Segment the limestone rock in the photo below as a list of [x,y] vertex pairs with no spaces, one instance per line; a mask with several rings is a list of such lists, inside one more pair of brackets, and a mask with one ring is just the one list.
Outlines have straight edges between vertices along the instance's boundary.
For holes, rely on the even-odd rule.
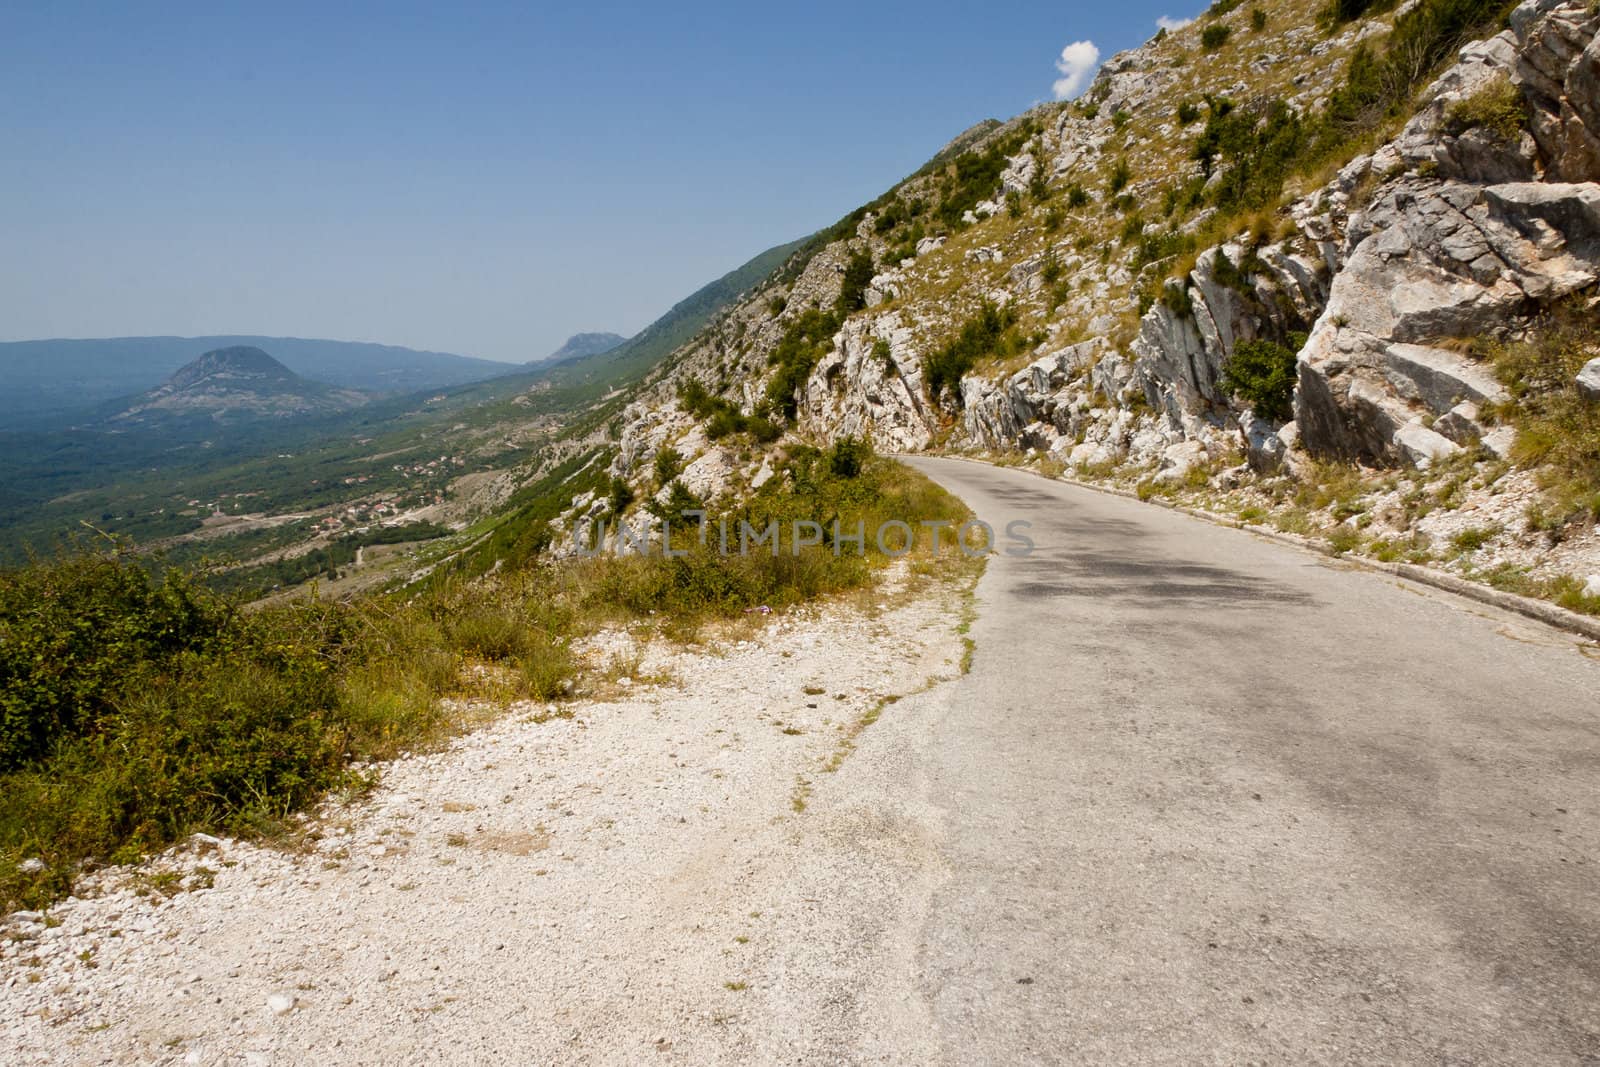
[[1592,400],[1600,401],[1600,357],[1587,362],[1576,377],[1576,383],[1580,391],[1587,397]]
[[1449,439],[1417,422],[1409,422],[1396,431],[1393,438],[1396,446],[1412,463],[1420,467],[1425,467],[1435,460],[1448,457],[1460,451],[1460,447]]

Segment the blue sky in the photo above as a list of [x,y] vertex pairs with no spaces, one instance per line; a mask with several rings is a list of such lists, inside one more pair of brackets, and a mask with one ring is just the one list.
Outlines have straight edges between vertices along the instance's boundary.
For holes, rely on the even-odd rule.
[[1064,46],[1092,40],[1104,57],[1149,38],[1160,16],[1189,16],[1204,3],[1043,4],[613,4],[77,4],[0,2],[0,339],[158,334],[257,333],[372,340],[512,360],[542,357],[577,330],[636,331],[692,290],[765,248],[822,227],[883,191],[964,128],[986,117],[1009,117],[1052,95]]

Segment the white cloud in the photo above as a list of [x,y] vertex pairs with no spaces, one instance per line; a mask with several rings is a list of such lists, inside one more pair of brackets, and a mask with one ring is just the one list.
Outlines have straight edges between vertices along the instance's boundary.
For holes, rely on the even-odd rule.
[[1157,24],[1160,29],[1170,32],[1175,32],[1184,28],[1193,23],[1194,19],[1190,18],[1176,18],[1164,15],[1157,19]]
[[1054,82],[1053,89],[1056,100],[1065,100],[1076,96],[1085,88],[1090,78],[1099,66],[1100,49],[1092,41],[1077,41],[1064,47],[1055,65],[1062,77]]

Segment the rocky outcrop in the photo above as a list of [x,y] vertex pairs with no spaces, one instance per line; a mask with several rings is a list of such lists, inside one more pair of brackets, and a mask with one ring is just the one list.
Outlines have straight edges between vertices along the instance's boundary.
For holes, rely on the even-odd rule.
[[[909,236],[886,207],[869,213],[792,276],[761,292],[681,358],[673,374],[694,377],[748,416],[761,412],[773,352],[796,315],[833,309],[850,254],[866,246],[879,258],[861,311],[847,317],[800,387],[791,431],[812,442],[862,435],[889,452],[947,447],[1041,452],[1079,468],[1136,463],[1157,479],[1182,478],[1198,464],[1298,469],[1304,453],[1377,463],[1427,465],[1479,444],[1507,455],[1512,433],[1490,417],[1509,397],[1464,341],[1514,334],[1539,313],[1600,280],[1600,170],[1593,131],[1600,129],[1600,17],[1586,0],[1525,0],[1502,33],[1470,45],[1430,88],[1399,135],[1277,213],[1252,222],[1251,233],[1200,252],[1184,276],[1158,287],[1173,261],[1132,252],[1149,241],[1207,232],[1217,208],[1198,208],[1170,225],[1154,221],[1146,202],[1201,173],[1185,152],[1163,174],[1134,174],[1122,199],[1106,192],[1106,168],[1148,146],[1198,137],[1205,117],[1176,87],[1179,75],[1158,41],[1111,59],[1083,102],[976,131],[965,147],[1007,144],[992,190],[969,190],[967,220],[981,230],[943,234],[930,213]],[[922,360],[956,333],[978,299],[1016,307],[1034,348],[1022,370],[982,365],[936,404],[927,394]],[[1273,342],[1294,362],[1293,420],[1281,424],[1282,404],[1252,410],[1224,385],[1229,362],[1245,341]],[[628,419],[616,469],[636,472],[669,440],[694,445],[690,458],[727,449],[699,439],[664,385]],[[1289,55],[1327,56],[1383,34],[1386,18],[1362,20],[1330,38],[1307,21],[1287,31],[1251,62],[1258,72],[1278,69]],[[1303,114],[1323,104],[1346,68],[1330,59],[1294,76],[1286,103]],[[725,456],[706,463],[708,489],[759,475]],[[1091,227],[1072,232],[1074,213],[1123,225],[1121,242],[1101,246]],[[1035,204],[1036,179],[1042,176],[1072,196]],[[1524,110],[1526,129],[1508,131],[1504,118],[1509,93]],[[903,197],[898,212],[931,207],[927,186]],[[1253,86],[1241,82],[1209,89],[1244,102]],[[1143,296],[1147,306],[1131,331],[1127,308]]]
[[1600,358],[1589,360],[1576,377],[1576,383],[1580,392],[1589,399],[1595,401],[1600,401]]
[[912,332],[899,324],[898,317],[892,314],[873,319],[858,318],[847,322],[835,339],[833,349],[815,366],[803,389],[797,413],[800,431],[824,437],[857,436],[872,440],[878,447],[893,451],[920,451],[932,443],[939,417],[926,397],[920,355],[913,343]]
[[[1430,89],[1432,98],[1389,149],[1405,162],[1434,164],[1380,185],[1368,208],[1349,222],[1349,255],[1333,279],[1327,303],[1300,355],[1296,416],[1303,444],[1309,451],[1381,463],[1426,463],[1457,442],[1486,434],[1475,418],[1476,404],[1505,398],[1491,373],[1449,349],[1454,340],[1507,335],[1530,316],[1600,279],[1600,171],[1588,149],[1587,101],[1572,96],[1593,56],[1599,18],[1584,4],[1531,0],[1518,8],[1510,31],[1464,51],[1462,60]],[[1476,141],[1442,132],[1452,107],[1496,78],[1508,78],[1524,95],[1533,118],[1533,136],[1519,143]],[[1435,432],[1424,424],[1442,416],[1449,420]],[[1541,166],[1549,181],[1530,180]],[[1383,166],[1382,151],[1367,167]]]

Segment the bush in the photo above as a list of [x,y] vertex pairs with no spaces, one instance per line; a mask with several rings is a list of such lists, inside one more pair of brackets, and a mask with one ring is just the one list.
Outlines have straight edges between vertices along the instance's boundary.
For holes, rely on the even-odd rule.
[[[1344,83],[1332,95],[1328,107],[1329,128],[1324,137],[1324,154],[1347,137],[1358,136],[1389,115],[1395,115],[1410,107],[1417,89],[1432,78],[1434,70],[1455,55],[1461,46],[1495,28],[1515,4],[1514,0],[1423,0],[1397,18],[1381,55],[1363,44],[1352,57]],[[1356,17],[1375,5],[1355,2],[1348,5]]]
[[873,259],[870,248],[863,248],[852,254],[846,265],[839,295],[834,307],[840,315],[847,315],[865,307],[865,292],[875,274]]
[[1193,154],[1208,179],[1220,169],[1223,174],[1211,194],[1212,202],[1226,210],[1261,206],[1276,199],[1292,169],[1299,164],[1308,141],[1308,130],[1300,118],[1283,101],[1273,100],[1245,109],[1238,109],[1226,98],[1208,98],[1209,115],[1206,127],[1196,142]]
[[1220,384],[1223,389],[1240,401],[1249,405],[1257,416],[1279,422],[1286,422],[1293,418],[1293,398],[1297,375],[1296,353],[1285,346],[1268,340],[1247,340],[1236,343],[1233,354],[1225,364]]
[[834,477],[852,479],[859,476],[872,455],[872,449],[869,441],[851,435],[837,440],[829,453],[829,468]]
[[654,469],[655,483],[658,488],[664,487],[671,482],[683,471],[684,461],[682,455],[676,449],[669,446],[659,450],[654,459]]
[[612,477],[609,489],[608,505],[611,515],[621,515],[636,497],[633,490],[625,479],[618,477]]
[[1116,196],[1128,185],[1131,178],[1131,172],[1126,159],[1119,159],[1113,168],[1108,184],[1109,191],[1112,196]]
[[1218,50],[1226,43],[1231,35],[1231,27],[1223,23],[1214,23],[1202,29],[1201,38],[1202,49],[1209,52]]
[[831,349],[833,337],[842,323],[838,314],[825,314],[816,309],[809,309],[790,325],[769,358],[769,364],[778,368],[765,391],[768,403],[786,417],[793,418],[797,409],[796,393],[817,363]]
[[1514,142],[1520,135],[1526,122],[1527,110],[1520,90],[1505,75],[1492,79],[1471,95],[1453,104],[1446,113],[1446,128],[1450,133],[1458,135],[1472,128],[1483,128],[1503,142]]
[[1320,13],[1321,20],[1327,23],[1336,25],[1354,21],[1370,11],[1386,10],[1394,6],[1395,0],[1331,0]]
[[952,341],[924,358],[924,371],[930,395],[937,402],[945,391],[957,389],[962,378],[982,359],[1008,355],[1020,341],[1014,334],[1015,313],[1009,308],[1002,309],[987,300],[977,314],[964,325]]
[[1571,522],[1600,520],[1600,404],[1582,395],[1575,382],[1577,374],[1600,350],[1600,332],[1581,298],[1575,298],[1542,317],[1523,341],[1490,345],[1488,351],[1496,373],[1513,399],[1495,414],[1518,429],[1511,457],[1522,466],[1539,468],[1548,496],[1549,523],[1557,530]]

